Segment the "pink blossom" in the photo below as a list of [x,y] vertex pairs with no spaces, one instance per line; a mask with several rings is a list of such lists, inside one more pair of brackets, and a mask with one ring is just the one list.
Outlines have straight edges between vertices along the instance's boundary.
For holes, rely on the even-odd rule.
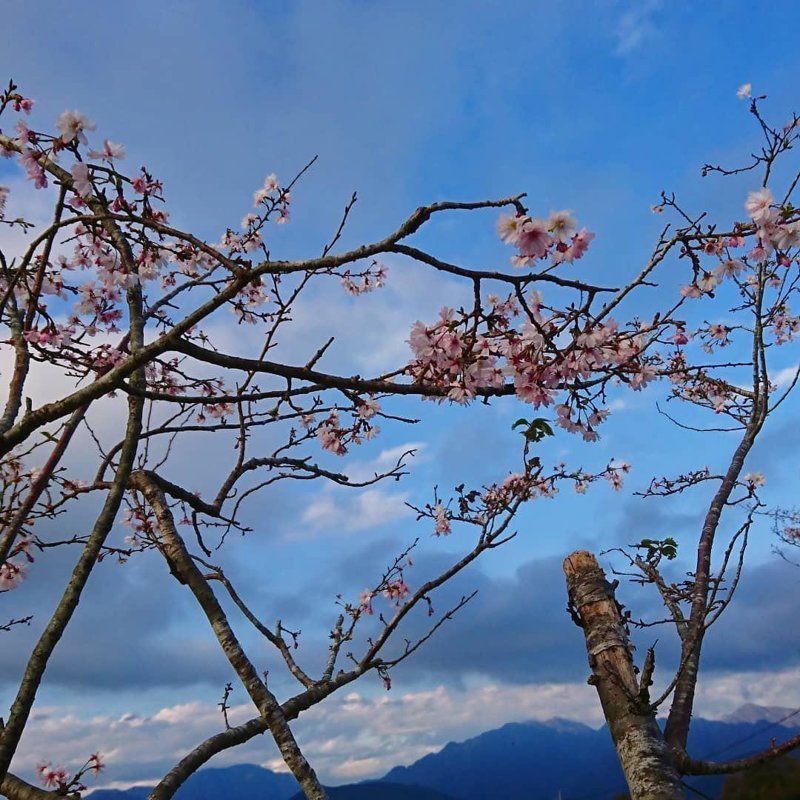
[[605,476],[607,480],[615,491],[620,491],[623,485],[623,480],[621,475],[614,471],[609,471]]
[[742,100],[747,99],[751,97],[751,93],[752,87],[750,83],[743,83],[737,91],[737,99]]
[[17,95],[14,100],[13,107],[16,112],[22,111],[26,114],[30,114],[35,102],[33,99],[27,98]]
[[61,134],[61,139],[67,144],[76,140],[83,144],[88,144],[84,131],[89,130],[95,130],[95,125],[90,120],[81,113],[75,110],[66,110],[57,118],[56,125]]
[[363,613],[369,615],[373,615],[372,601],[373,593],[368,589],[364,589],[359,596],[359,610]]
[[342,440],[345,432],[339,427],[338,414],[334,409],[329,415],[327,419],[321,424],[317,430],[317,437],[323,449],[340,456],[345,454],[347,450]]
[[25,170],[28,178],[34,182],[34,186],[38,189],[46,188],[48,184],[46,173],[40,162],[41,155],[30,149],[24,149],[20,155],[18,160]]
[[[768,259],[772,249],[771,246],[767,247],[765,242],[761,241],[756,247],[752,248],[748,255],[751,260],[758,262],[762,262]],[[756,276],[749,276],[748,281],[752,284],[757,280]]]
[[24,580],[26,571],[24,566],[11,561],[5,561],[0,566],[0,591],[8,591],[16,588]]
[[88,762],[89,768],[96,777],[105,767],[105,766],[100,753],[94,753],[90,755]]
[[[269,198],[271,194],[279,189],[279,185],[277,177],[275,174],[270,174],[265,180],[263,187],[258,190],[254,193],[253,200],[254,206],[258,206],[264,203]],[[283,198],[284,202],[289,202],[288,193],[285,194],[287,195]]]
[[49,762],[37,765],[37,772],[43,785],[48,788],[65,785],[68,779],[68,772],[64,766],[52,768]]
[[148,189],[148,182],[145,176],[141,175],[131,179],[131,185],[134,191],[139,194],[144,194]]
[[100,151],[90,150],[88,156],[93,159],[101,159],[110,161],[114,159],[124,159],[126,154],[124,146],[121,144],[115,143],[105,138],[103,149]]
[[71,173],[73,180],[73,186],[76,193],[83,197],[87,197],[91,194],[93,189],[89,174],[89,169],[86,163],[76,162],[71,169]]
[[721,253],[726,245],[726,240],[718,237],[714,237],[705,240],[703,244],[703,250],[706,254],[713,255],[717,255]]
[[743,476],[743,480],[753,488],[759,488],[765,484],[765,478],[762,472],[750,472]]
[[590,242],[596,238],[595,234],[589,231],[584,226],[576,235],[570,248],[574,259],[578,259],[582,257],[588,249]]
[[719,278],[712,272],[707,272],[696,282],[701,291],[707,293],[712,291],[719,283]]
[[792,224],[776,225],[770,232],[770,238],[773,245],[780,250],[785,250],[800,245],[800,226],[797,222]]
[[17,133],[15,140],[15,143],[22,149],[26,149],[29,144],[35,143],[36,138],[34,132],[30,130],[25,122],[21,119],[17,121],[15,126]]
[[689,340],[685,331],[684,327],[677,327],[676,331],[672,338],[673,343],[677,345],[683,345],[687,344]]
[[715,269],[714,273],[720,280],[729,277],[734,277],[747,269],[743,262],[737,259],[728,259]]
[[519,249],[519,258],[515,266],[524,266],[533,259],[545,257],[551,241],[548,229],[548,223],[544,220],[527,218],[522,225],[515,244]]
[[527,217],[520,215],[516,215],[502,214],[497,221],[497,232],[499,237],[504,243],[511,244],[516,244],[523,225]]
[[383,595],[388,599],[392,601],[397,605],[409,594],[410,590],[408,586],[401,577],[389,582],[383,590]]
[[728,335],[729,331],[728,327],[720,323],[710,324],[708,328],[708,334],[713,339],[724,345],[729,343]]
[[451,527],[446,510],[442,504],[438,503],[434,508],[433,511],[435,522],[435,535],[449,535],[451,532]]
[[357,412],[359,417],[365,420],[373,418],[380,410],[380,404],[371,396],[359,406]]
[[749,193],[745,205],[745,209],[752,220],[759,225],[764,225],[773,222],[777,215],[776,210],[772,208],[775,202],[774,196],[771,190],[765,187],[757,191]]
[[553,238],[556,242],[565,244],[571,241],[577,230],[577,225],[571,211],[567,210],[551,212],[548,218],[548,228]]

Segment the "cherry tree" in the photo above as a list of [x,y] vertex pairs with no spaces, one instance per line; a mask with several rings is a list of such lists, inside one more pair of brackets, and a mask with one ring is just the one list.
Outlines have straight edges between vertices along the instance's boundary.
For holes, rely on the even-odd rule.
[[[308,799],[327,796],[293,736],[291,721],[342,688],[373,672],[390,688],[392,670],[422,647],[472,596],[437,614],[432,599],[439,588],[483,554],[515,538],[514,517],[522,504],[553,496],[563,484],[580,494],[598,480],[620,488],[629,464],[614,460],[598,470],[544,462],[536,445],[555,430],[595,441],[616,387],[640,390],[659,377],[672,379],[676,397],[732,418],[746,433],[701,540],[702,563],[692,587],[672,590],[657,571],[670,543],[655,543],[629,558],[661,592],[670,611],[690,596],[693,615],[679,626],[686,651],[674,683],[676,701],[665,741],[676,748],[685,742],[706,619],[726,605],[720,578],[709,571],[711,547],[723,506],[757,507],[757,476],[738,478],[745,457],[772,407],[764,358],[769,346],[792,338],[798,325],[788,308],[796,233],[793,208],[762,189],[749,199],[750,220],[721,233],[665,196],[662,207],[678,213],[678,225],[667,226],[647,262],[620,288],[576,279],[570,265],[584,257],[594,236],[567,211],[528,210],[523,194],[495,200],[437,202],[418,208],[382,239],[347,250],[339,245],[357,198],[353,194],[328,242],[309,258],[288,261],[272,255],[273,226],[287,223],[308,165],[288,182],[270,174],[253,195],[252,211],[213,242],[171,224],[162,183],[146,169],[125,173],[123,145],[94,141],[95,124],[77,110],[62,113],[50,133],[28,126],[34,103],[11,82],[0,98],[0,155],[15,160],[35,187],[53,196],[52,220],[40,229],[14,213],[14,194],[0,186],[0,223],[24,236],[15,252],[0,252],[0,312],[8,392],[0,421],[2,504],[0,515],[0,594],[14,592],[55,546],[75,551],[73,570],[32,651],[0,733],[0,792],[15,800],[80,793],[84,774],[103,768],[97,752],[76,773],[43,762],[39,789],[9,771],[49,665],[98,562],[113,556],[124,562],[150,550],[162,556],[170,574],[191,593],[254,709],[250,721],[228,725],[224,692],[222,730],[191,749],[159,782],[150,797],[165,800],[213,756],[268,732]],[[435,578],[414,584],[409,556],[417,544],[388,557],[382,574],[364,575],[361,595],[343,598],[330,627],[330,647],[321,663],[307,664],[298,656],[296,631],[261,620],[213,555],[231,531],[256,536],[245,521],[247,510],[285,480],[319,481],[357,489],[402,477],[408,467],[405,455],[388,469],[358,480],[328,466],[329,454],[342,457],[379,434],[379,424],[409,422],[400,403],[407,397],[460,405],[511,395],[532,409],[515,423],[523,435],[518,470],[487,485],[433,494],[414,506],[423,532],[457,538],[462,554]],[[299,300],[313,288],[358,295],[379,290],[392,277],[387,260],[450,275],[470,287],[471,303],[442,310],[437,319],[409,323],[409,358],[370,378],[326,367],[335,330],[297,359],[283,357]],[[457,213],[475,214],[479,224],[493,224],[511,253],[509,267],[483,269],[454,263],[413,243],[431,219]],[[742,293],[736,318],[754,314],[755,323],[690,329],[684,309],[716,295],[723,282]],[[279,699],[235,629],[245,625],[257,631],[278,655],[298,690]],[[747,361],[690,364],[690,340],[715,353],[733,333],[753,336],[756,349]],[[188,438],[213,472],[215,491],[208,499],[197,493],[177,452]],[[660,304],[646,291],[674,255],[685,278],[684,289]],[[578,568],[570,585],[576,614],[588,632],[600,582],[587,591]],[[56,537],[47,523],[77,510],[96,509],[92,524],[70,538]],[[688,490],[716,479],[702,470],[651,485],[651,494]],[[603,700],[627,776],[637,786],[631,760],[646,756],[615,732],[615,707]],[[768,165],[795,140],[795,128],[776,132],[764,125],[775,144],[757,163]],[[54,399],[39,399],[29,386],[41,369],[65,390]],[[673,778],[693,764],[662,746],[658,753]],[[416,612],[430,616],[426,633],[409,641],[402,633]],[[655,704],[647,700],[636,712],[656,745]],[[752,365],[753,389],[719,373]],[[65,466],[76,449],[93,464],[84,476]],[[110,444],[96,434],[97,421],[121,419]],[[242,332],[234,349],[219,331],[236,326]],[[29,618],[16,616],[1,625],[4,637]],[[735,536],[722,570],[747,534],[747,526]],[[124,542],[116,535],[123,524],[131,531]],[[600,690],[609,676],[598,666]],[[752,239],[756,249],[738,256]]]
[[[615,572],[657,592],[666,612],[665,619],[638,620],[616,600],[617,579],[609,584],[594,555],[583,550],[571,554],[564,563],[573,620],[584,630],[591,671],[589,682],[596,687],[633,798],[664,800],[684,797],[682,776],[734,773],[781,756],[800,745],[799,735],[759,753],[724,763],[693,758],[686,750],[704,643],[709,630],[729,606],[739,584],[751,529],[767,512],[758,492],[765,482],[765,475],[744,465],[769,417],[784,404],[800,378],[800,368],[777,369],[778,352],[800,334],[800,318],[791,310],[797,303],[800,255],[800,221],[792,201],[800,175],[780,162],[800,137],[800,121],[794,115],[785,126],[772,126],[762,115],[760,104],[765,96],[752,97],[749,84],[739,89],[764,139],[761,148],[744,167],[732,168],[706,164],[702,175],[754,177],[758,184],[742,204],[745,218],[724,228],[682,207],[673,195],[664,195],[655,212],[672,212],[680,227],[681,257],[692,263],[693,279],[680,292],[700,307],[690,314],[695,324],[679,324],[672,337],[676,350],[664,366],[671,383],[669,420],[696,438],[723,434],[726,449],[732,433],[736,436],[726,467],[718,472],[692,463],[678,476],[656,476],[640,494],[647,499],[688,494],[705,512],[693,542],[648,538],[615,550],[624,565]],[[651,696],[656,660],[656,645],[648,648],[640,669],[634,664],[629,627],[647,628],[663,624],[674,628],[681,648],[677,670],[668,674],[657,696]],[[696,547],[695,565],[683,580],[672,580],[664,569],[676,556],[678,547]],[[788,545],[798,542],[797,513],[774,512],[779,535]],[[656,724],[655,712],[666,711],[664,731]],[[713,299],[713,310],[704,306]]]

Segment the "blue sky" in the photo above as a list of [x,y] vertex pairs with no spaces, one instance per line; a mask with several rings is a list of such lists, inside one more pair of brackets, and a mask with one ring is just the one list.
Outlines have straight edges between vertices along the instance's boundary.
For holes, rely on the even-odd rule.
[[[673,190],[692,208],[711,208],[720,220],[739,219],[750,181],[700,179],[702,163],[739,163],[756,145],[757,133],[735,91],[746,80],[769,95],[768,110],[781,122],[799,107],[795,77],[800,67],[794,32],[800,13],[786,6],[779,22],[750,3],[607,2],[211,2],[129,4],[32,2],[6,8],[0,40],[0,76],[13,77],[37,102],[34,124],[47,128],[64,108],[79,108],[98,124],[97,136],[125,143],[131,170],[142,162],[164,181],[173,221],[213,240],[241,218],[266,173],[288,177],[315,154],[320,159],[295,193],[293,218],[272,243],[280,257],[309,256],[329,238],[353,189],[361,197],[342,245],[380,238],[421,202],[490,198],[526,191],[534,214],[569,207],[598,237],[577,274],[609,284],[626,279],[646,260],[663,221],[649,212],[662,189]],[[621,496],[602,485],[582,499],[565,490],[555,501],[539,501],[519,517],[520,537],[461,578],[450,594],[477,586],[479,598],[399,675],[390,696],[371,678],[297,727],[323,777],[334,782],[374,775],[460,737],[508,720],[562,715],[598,722],[597,701],[583,684],[586,668],[580,638],[565,614],[560,560],[578,546],[596,550],[653,535],[673,535],[690,548],[703,505],[701,495],[676,502],[641,501],[630,494],[653,476],[724,461],[732,440],[679,433],[654,411],[659,389],[620,396],[600,443],[588,447],[563,434],[547,444],[545,455],[601,468],[611,456],[631,461],[635,468]],[[120,782],[151,779],[202,736],[219,727],[215,705],[228,672],[190,602],[153,557],[125,565],[102,564],[40,696],[40,714],[19,761],[23,770],[44,756],[74,761],[93,749],[113,749],[107,779]],[[434,541],[403,512],[403,501],[425,502],[432,488],[493,480],[517,467],[518,437],[509,430],[521,407],[509,400],[490,407],[402,406],[424,420],[413,428],[386,424],[379,440],[353,454],[350,467],[365,470],[390,449],[416,443],[420,451],[409,479],[363,498],[317,486],[277,491],[251,512],[259,536],[229,542],[224,555],[258,609],[303,628],[307,658],[314,659],[337,592],[357,593],[402,543],[422,534],[419,576],[459,550],[457,540]],[[800,641],[794,631],[799,573],[774,557],[767,524],[758,530],[740,600],[710,646],[701,710],[721,715],[743,700],[799,706]],[[313,350],[327,329],[341,332],[331,364],[367,374],[401,353],[412,321],[432,318],[442,303],[457,304],[465,288],[397,262],[383,291],[355,300],[316,296],[301,309],[299,343]],[[440,221],[419,239],[428,248],[468,265],[502,265],[509,254],[496,240],[493,214]],[[768,503],[791,503],[797,478],[795,409],[787,407],[773,419],[749,465],[766,473]],[[57,557],[43,563],[17,601],[43,618],[53,598],[48,589],[68,565]],[[0,705],[7,705],[18,665],[36,626],[0,651]],[[26,213],[44,214],[44,206],[3,159],[0,174]],[[186,450],[181,474],[201,488],[207,479],[204,465]],[[260,745],[230,759],[272,764],[273,753]],[[650,611],[654,601],[626,588],[626,603]],[[786,347],[775,367],[797,364],[797,353]],[[545,625],[532,628],[533,608],[545,608]]]

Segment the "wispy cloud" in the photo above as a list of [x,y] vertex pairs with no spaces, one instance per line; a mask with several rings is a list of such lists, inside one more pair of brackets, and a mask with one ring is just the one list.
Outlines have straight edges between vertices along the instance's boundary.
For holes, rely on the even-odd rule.
[[617,56],[626,56],[638,50],[657,32],[656,17],[662,5],[661,0],[632,0],[626,4],[627,9],[621,13],[615,31],[617,43],[615,50]]
[[302,520],[307,527],[289,533],[289,538],[306,538],[321,532],[330,533],[349,533],[377,528],[412,514],[406,503],[408,499],[408,492],[392,492],[379,488],[366,489],[355,495],[344,490],[326,487],[317,498],[305,510],[302,515]]
[[778,389],[782,389],[788,387],[797,377],[800,366],[796,364],[777,371],[772,377],[772,382],[776,385]]

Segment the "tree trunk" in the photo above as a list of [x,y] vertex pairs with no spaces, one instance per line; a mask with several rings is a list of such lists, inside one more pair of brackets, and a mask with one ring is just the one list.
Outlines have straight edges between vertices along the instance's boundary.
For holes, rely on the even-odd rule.
[[565,560],[564,565],[570,603],[576,622],[583,627],[591,672],[589,683],[596,687],[607,723],[633,800],[685,800],[674,758],[656,721],[648,693],[649,675],[643,675],[641,687],[637,680],[627,628],[614,595],[614,587],[607,580],[594,555],[586,551],[576,551]]

